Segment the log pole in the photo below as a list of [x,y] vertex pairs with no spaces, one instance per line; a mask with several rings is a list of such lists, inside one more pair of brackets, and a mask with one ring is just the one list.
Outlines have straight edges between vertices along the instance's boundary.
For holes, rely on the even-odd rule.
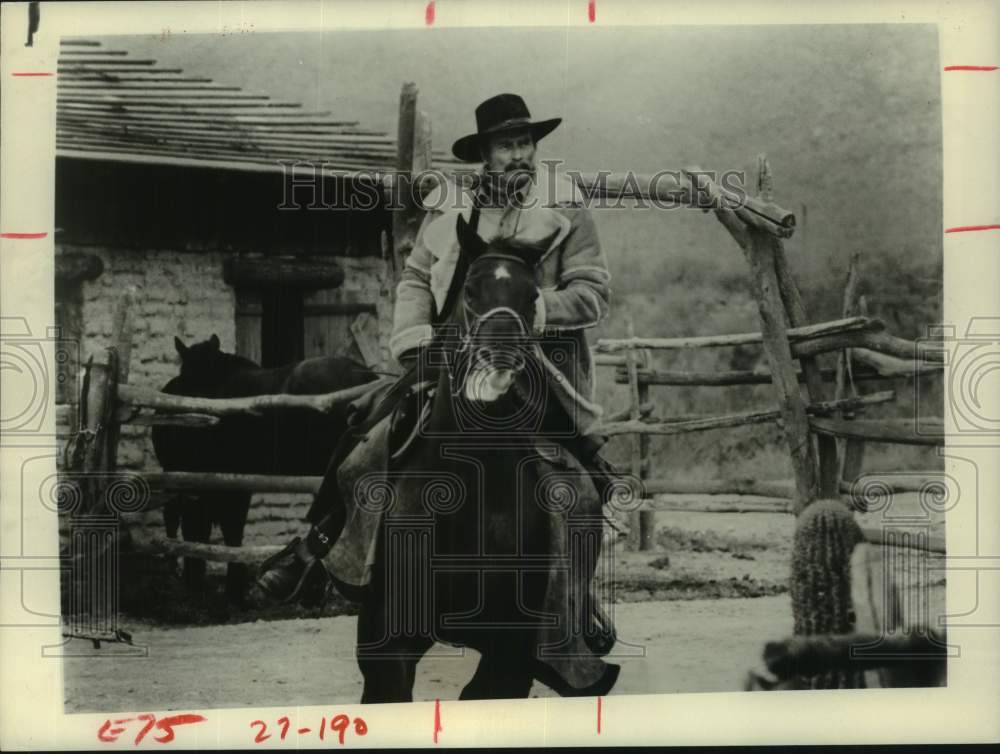
[[[628,382],[629,390],[629,410],[630,420],[634,422],[640,421],[642,403],[638,378],[637,354],[635,348],[629,348],[626,352]],[[632,550],[641,549],[642,545],[642,519],[641,511],[636,510],[630,514],[627,547]],[[643,451],[648,449],[641,442],[642,435],[635,435],[633,439],[631,457],[631,472],[636,478],[641,478],[643,465]],[[628,339],[634,339],[634,326],[630,317],[627,324]]]
[[[778,290],[791,327],[801,327],[807,324],[808,318],[802,297],[789,267],[782,242],[776,238],[771,244]],[[836,440],[820,435],[816,440],[818,459],[818,494],[823,497],[836,496],[839,469]],[[820,364],[814,354],[798,356],[805,381],[806,391],[811,401],[821,401],[824,397],[824,387]],[[758,183],[762,198],[770,201],[773,179],[766,156],[760,154],[757,159],[758,165]]]
[[818,492],[817,467],[805,404],[799,391],[797,370],[793,361],[787,330],[785,307],[781,298],[775,263],[777,241],[772,235],[755,228],[747,228],[751,246],[746,254],[751,270],[754,296],[758,305],[764,349],[768,359],[773,383],[783,421],[783,428],[790,453],[796,482],[796,510],[800,511],[816,497]]
[[[766,410],[714,416],[703,416],[669,422],[650,422],[641,418],[615,422],[607,422],[600,426],[601,433],[611,436],[625,434],[656,435],[671,435],[771,422],[781,419],[781,410]],[[824,415],[834,410],[857,408],[863,406],[889,402],[895,399],[894,391],[883,391],[868,395],[834,401],[811,403],[806,407],[806,413]],[[644,386],[640,383],[640,392]]]
[[[655,533],[655,510],[639,510],[639,549],[644,551],[653,549]],[[639,433],[637,437],[639,452],[639,479],[644,482],[649,478],[651,466],[651,435],[644,433]],[[633,420],[641,421],[642,406],[649,404],[649,383],[637,383],[638,393],[638,402],[633,404],[632,411]]]
[[[861,473],[864,455],[864,440],[856,438],[836,438],[840,455],[838,475],[840,479],[854,479]],[[859,310],[859,295],[861,250],[856,250],[851,257],[842,300],[842,316],[851,316]],[[852,357],[854,353],[853,349],[845,348],[838,354],[836,389],[836,398],[844,397],[849,388],[852,393],[856,392],[854,379]],[[839,419],[845,420],[854,418],[854,412],[849,410],[840,410]]]
[[378,387],[391,378],[381,378],[371,382],[323,395],[300,395],[280,394],[256,396],[244,398],[214,399],[171,395],[131,385],[122,385],[119,394],[121,401],[128,405],[184,413],[199,413],[219,416],[254,413],[275,409],[303,409],[321,412],[330,412]]

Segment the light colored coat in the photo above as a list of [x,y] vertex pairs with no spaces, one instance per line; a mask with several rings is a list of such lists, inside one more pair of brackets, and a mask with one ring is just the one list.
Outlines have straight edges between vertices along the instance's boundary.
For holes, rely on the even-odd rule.
[[[486,240],[502,237],[542,246],[542,257],[536,272],[540,291],[534,328],[542,336],[536,354],[551,376],[554,390],[581,433],[586,433],[599,419],[603,409],[593,402],[593,366],[584,330],[596,325],[608,314],[610,273],[589,211],[580,204],[580,196],[569,176],[552,176],[541,169],[522,210],[514,207],[482,209],[477,232]],[[431,340],[433,307],[442,308],[460,254],[455,222],[460,214],[468,221],[472,205],[472,193],[449,182],[439,186],[423,200],[427,212],[398,283],[390,350],[394,358]]]

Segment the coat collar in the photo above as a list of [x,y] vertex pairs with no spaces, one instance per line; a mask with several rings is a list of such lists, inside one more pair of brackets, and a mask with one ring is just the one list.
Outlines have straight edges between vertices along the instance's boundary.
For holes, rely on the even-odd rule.
[[[502,234],[527,243],[538,243],[550,239],[542,260],[563,242],[570,229],[570,220],[555,207],[570,205],[578,201],[578,194],[570,176],[561,175],[552,176],[547,170],[540,170],[528,198],[529,208],[522,210],[512,208],[482,210],[479,223],[479,234],[488,240]],[[473,196],[471,190],[462,188],[450,180],[439,185],[426,196],[423,205],[429,209],[436,209],[442,213],[424,228],[423,242],[435,259],[442,260],[457,256],[458,245],[456,224],[459,214],[469,221]]]

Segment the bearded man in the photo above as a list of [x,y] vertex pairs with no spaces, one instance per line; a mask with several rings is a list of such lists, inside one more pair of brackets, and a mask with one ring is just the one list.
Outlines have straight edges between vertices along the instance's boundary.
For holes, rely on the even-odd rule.
[[[422,202],[428,210],[398,282],[390,351],[405,369],[405,374],[372,411],[381,418],[404,391],[394,389],[404,382],[414,383],[419,353],[433,342],[435,326],[445,321],[460,289],[464,272],[456,230],[457,215],[462,215],[485,240],[500,237],[538,246],[536,317],[533,325],[555,399],[544,422],[590,473],[603,500],[617,472],[596,453],[607,438],[591,434],[602,409],[593,402],[593,364],[583,331],[598,324],[608,314],[610,276],[591,215],[581,204],[572,180],[536,170],[537,143],[561,123],[560,117],[534,122],[522,98],[515,94],[499,94],[476,107],[477,131],[454,142],[453,154],[463,162],[482,162],[476,188],[467,190],[450,181],[437,186]],[[286,603],[326,587],[326,577],[320,561],[329,553],[344,527],[345,513],[335,483],[324,483],[307,517],[314,526],[303,540],[296,540],[263,565],[258,583],[267,594]],[[352,445],[345,443],[332,460],[325,479],[336,479],[336,470]]]

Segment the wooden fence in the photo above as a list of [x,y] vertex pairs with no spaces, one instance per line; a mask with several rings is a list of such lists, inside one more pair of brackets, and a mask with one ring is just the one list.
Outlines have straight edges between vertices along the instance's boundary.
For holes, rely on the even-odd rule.
[[[851,493],[850,484],[859,473],[864,441],[942,444],[944,439],[917,433],[911,422],[853,419],[864,407],[891,401],[892,391],[846,396],[850,380],[881,379],[938,371],[943,362],[942,351],[890,336],[881,323],[855,312],[856,264],[852,264],[842,319],[809,325],[801,296],[790,273],[782,243],[794,231],[794,215],[773,203],[767,160],[758,157],[758,195],[737,204],[699,170],[684,171],[685,181],[659,187],[672,200],[712,211],[742,249],[749,266],[760,319],[760,332],[679,338],[638,338],[630,331],[625,339],[600,339],[594,348],[597,365],[615,367],[615,381],[629,386],[628,408],[610,416],[602,429],[609,435],[633,434],[632,472],[643,481],[647,502],[634,516],[629,543],[645,550],[652,542],[655,510],[768,511],[798,513],[813,499]],[[133,292],[123,297],[116,317],[114,341],[100,363],[91,359],[83,373],[80,402],[80,428],[69,447],[68,469],[84,472],[83,494],[91,511],[103,496],[106,473],[115,469],[121,422],[211,427],[221,416],[293,406],[326,412],[357,397],[370,385],[321,396],[278,395],[222,400],[167,395],[128,384]],[[795,476],[790,485],[750,480],[716,480],[695,485],[656,477],[650,473],[650,436],[712,430],[764,422],[779,422],[787,442]],[[772,383],[776,407],[720,416],[656,417],[650,399],[651,385],[727,385]],[[166,472],[144,475],[150,490],[219,490],[316,492],[318,477],[306,477]],[[762,346],[769,366],[767,370],[705,373],[656,370],[650,367],[652,351],[752,345]],[[430,125],[425,115],[416,109],[416,89],[407,85],[400,100],[399,166],[413,176],[430,166]],[[136,549],[194,555],[215,560],[256,562],[278,547],[230,548],[149,538],[134,542]],[[400,271],[422,213],[411,201],[394,214],[392,243],[383,244],[390,275]],[[768,499],[692,504],[653,497],[668,494],[761,495]],[[833,351],[842,354],[836,370],[823,370],[816,357]],[[584,188],[614,192],[615,176],[598,186],[594,178],[582,178]],[[825,382],[836,382],[835,394],[826,396]],[[865,537],[881,542],[881,533],[868,531]],[[163,495],[153,494],[148,505],[159,505]]]
[[[844,296],[842,319],[808,324],[801,296],[788,267],[781,238],[789,236],[743,222],[744,217],[722,206],[713,211],[739,245],[748,261],[761,325],[761,332],[672,338],[636,337],[629,322],[628,337],[599,339],[594,349],[598,365],[616,367],[615,382],[628,386],[629,407],[610,416],[601,429],[605,435],[634,435],[631,468],[649,501],[659,494],[765,496],[774,500],[742,503],[690,503],[681,506],[684,510],[801,512],[812,500],[845,494],[855,503],[849,487],[860,474],[865,441],[939,446],[944,444],[943,421],[921,419],[919,433],[914,419],[861,419],[856,416],[868,406],[890,402],[896,397],[892,390],[847,396],[848,385],[863,380],[914,379],[943,370],[944,354],[940,347],[902,339],[885,332],[883,322],[858,314],[859,253],[852,255]],[[788,485],[747,480],[716,480],[683,484],[651,476],[650,436],[673,435],[773,422],[782,426],[792,460],[794,484]],[[710,386],[773,384],[777,407],[724,415],[655,416],[649,393],[651,385]],[[769,366],[766,370],[696,372],[651,369],[652,352],[743,346],[761,345]],[[652,545],[656,509],[663,509],[663,504],[646,504],[632,516],[628,543],[634,548],[649,549]],[[758,184],[760,199],[770,204],[771,178],[765,156],[758,157]],[[817,357],[830,352],[839,354],[836,369],[822,368]],[[711,194],[718,191],[702,175],[699,185]],[[832,398],[826,385],[835,382]]]

